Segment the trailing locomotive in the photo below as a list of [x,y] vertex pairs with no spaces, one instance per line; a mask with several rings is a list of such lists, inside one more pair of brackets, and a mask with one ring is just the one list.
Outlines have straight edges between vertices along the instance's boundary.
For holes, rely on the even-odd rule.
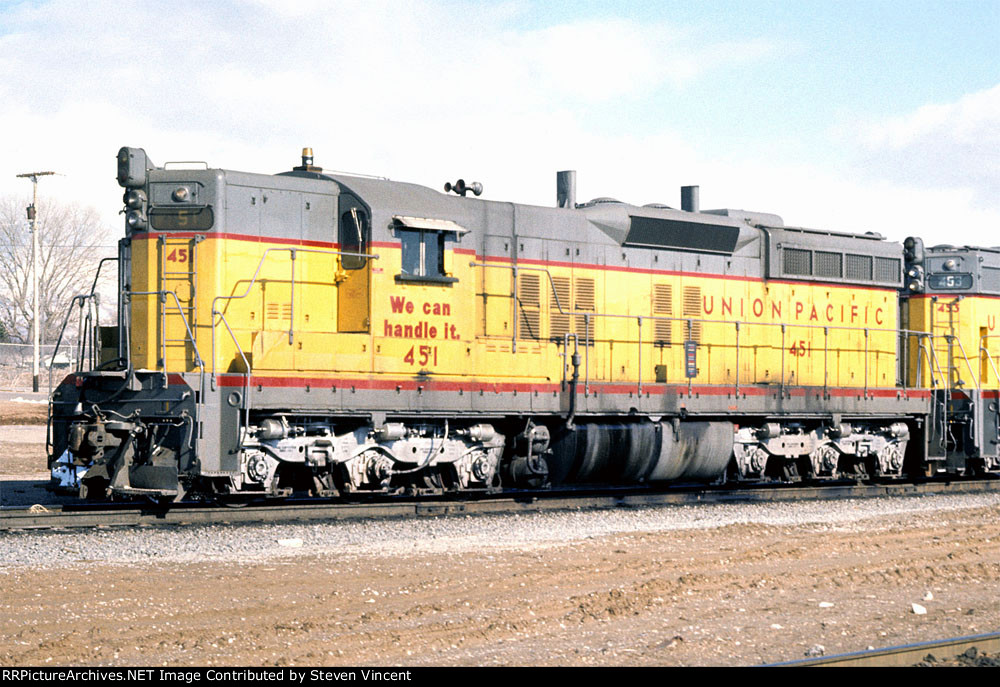
[[[622,483],[894,476],[936,469],[998,469],[997,368],[1000,250],[929,249],[910,239],[905,247],[874,234],[857,235],[788,227],[775,215],[734,210],[698,210],[696,187],[686,187],[683,207],[633,206],[607,198],[576,204],[574,174],[559,173],[557,208],[478,200],[482,186],[461,181],[440,191],[383,179],[322,172],[306,149],[300,166],[277,176],[153,165],[142,149],[120,149],[117,180],[125,190],[126,236],[119,243],[118,325],[91,333],[90,363],[66,378],[51,397],[49,467],[78,473],[83,494],[178,499],[188,491],[236,499],[305,491],[327,497],[363,493],[474,491],[568,483]],[[944,320],[934,318],[942,290],[963,300]],[[973,384],[955,372],[962,360],[979,368]]]

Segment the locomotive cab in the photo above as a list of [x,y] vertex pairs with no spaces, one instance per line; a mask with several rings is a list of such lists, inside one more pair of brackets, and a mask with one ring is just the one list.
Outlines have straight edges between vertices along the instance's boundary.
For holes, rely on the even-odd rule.
[[928,439],[929,456],[949,472],[995,470],[1000,468],[1000,412],[998,394],[1000,387],[1000,332],[997,325],[1000,314],[1000,248],[960,247],[945,245],[924,248],[919,239],[911,238],[906,241],[907,281],[902,308],[910,329],[926,332],[924,336],[910,340],[907,349],[909,380],[911,384],[931,389],[933,400]]

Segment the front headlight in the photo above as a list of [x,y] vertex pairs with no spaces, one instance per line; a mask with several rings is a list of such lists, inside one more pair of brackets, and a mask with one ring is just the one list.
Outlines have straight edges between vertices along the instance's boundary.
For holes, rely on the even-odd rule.
[[148,225],[145,215],[140,210],[132,210],[127,215],[127,223],[130,229],[137,231],[145,230]]

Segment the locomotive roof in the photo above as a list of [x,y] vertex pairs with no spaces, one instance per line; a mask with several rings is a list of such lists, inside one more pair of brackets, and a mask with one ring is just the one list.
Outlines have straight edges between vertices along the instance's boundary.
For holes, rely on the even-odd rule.
[[[714,209],[694,213],[654,204],[639,206],[608,198],[601,198],[577,205],[575,209],[583,213],[589,221],[618,243],[625,243],[632,217],[641,217],[682,221],[707,227],[751,227],[782,231],[803,236],[858,239],[869,241],[885,241],[885,237],[875,232],[868,232],[863,234],[832,231],[785,225],[781,217],[775,214],[737,209]],[[423,185],[383,178],[342,173],[322,174],[310,172],[286,172],[281,175],[328,179],[351,191],[369,203],[404,208],[431,216],[437,214],[451,214],[464,205],[498,203],[509,204],[509,201],[453,196]],[[564,208],[514,203],[518,206],[565,212]]]

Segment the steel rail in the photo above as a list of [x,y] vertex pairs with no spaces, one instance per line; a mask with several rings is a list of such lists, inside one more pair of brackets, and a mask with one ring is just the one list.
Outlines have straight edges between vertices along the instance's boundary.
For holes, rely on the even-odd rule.
[[1000,632],[903,645],[872,650],[772,664],[763,667],[835,666],[840,667],[903,667],[912,666],[923,661],[927,654],[934,653],[936,659],[943,661],[951,660],[971,648],[975,648],[980,652],[994,653],[1000,651]]
[[314,499],[233,508],[193,503],[182,503],[169,506],[125,504],[67,505],[45,512],[33,512],[28,508],[0,509],[0,531],[125,526],[192,526],[212,524],[266,524],[397,518],[452,515],[499,514],[568,510],[628,508],[670,505],[752,502],[786,502],[800,500],[825,500],[887,496],[920,496],[956,493],[1000,493],[1000,480],[931,479],[927,481],[874,484],[840,483],[828,486],[805,486],[801,484],[786,484],[732,488],[728,486],[680,486],[657,490],[646,487],[626,487],[606,489],[580,488],[553,490],[527,490],[493,495],[481,494],[410,497],[371,496],[364,502],[342,503],[320,502]]

